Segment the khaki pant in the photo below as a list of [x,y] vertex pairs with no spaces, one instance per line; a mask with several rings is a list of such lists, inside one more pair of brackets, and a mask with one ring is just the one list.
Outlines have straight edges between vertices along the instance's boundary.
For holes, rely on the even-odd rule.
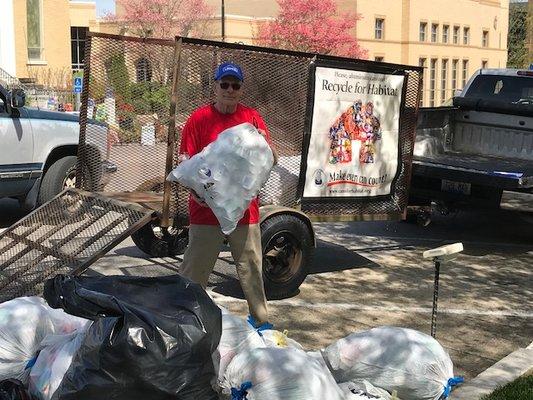
[[[231,251],[242,288],[247,301],[251,316],[259,323],[268,322],[268,313],[262,275],[262,252],[260,227],[258,223],[251,225],[238,225],[234,231],[227,236]],[[218,226],[210,225],[190,225],[189,230],[189,244],[185,252],[181,269],[181,274],[206,288],[210,274],[213,270],[225,237]]]

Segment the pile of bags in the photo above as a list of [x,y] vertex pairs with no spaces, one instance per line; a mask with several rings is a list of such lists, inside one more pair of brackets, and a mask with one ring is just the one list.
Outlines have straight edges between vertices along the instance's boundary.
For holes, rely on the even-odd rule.
[[0,400],[30,398],[42,400],[93,400],[98,398],[167,400],[172,398],[187,400],[215,400],[219,397],[213,388],[216,378],[213,358],[216,353],[221,333],[221,311],[200,286],[176,275],[154,278],[120,276],[114,277],[75,277],[59,276],[46,282],[44,296],[48,304],[41,298],[18,298],[0,305],[0,386],[7,385],[6,393],[0,392]]
[[61,310],[55,310],[48,306],[42,298],[34,297],[22,297],[0,304],[0,380],[10,379],[16,379],[28,385],[31,370],[37,362],[37,356],[41,348],[43,341],[53,338],[74,335],[85,331],[89,323],[88,320],[70,315]]
[[143,400],[215,400],[221,398],[236,400],[398,400],[438,400],[448,398],[451,388],[461,380],[454,377],[452,361],[440,344],[428,335],[409,329],[394,327],[380,327],[351,334],[318,351],[306,352],[301,345],[270,325],[257,326],[251,317],[247,321],[217,306],[201,287],[179,276],[151,278],[139,277],[71,277],[59,275],[45,284],[45,300],[35,297],[18,298],[0,305],[0,400],[90,400],[102,398]]
[[352,334],[319,351],[305,352],[299,344],[282,333],[271,329],[257,329],[242,319],[223,310],[222,315],[223,330],[219,347],[221,361],[218,373],[221,392],[232,400],[313,399],[366,400],[370,399],[389,400],[397,399],[410,400],[438,400],[448,397],[452,386],[463,380],[453,376],[453,365],[449,356],[438,342],[428,335],[409,329],[394,327],[381,327]]
[[208,145],[199,153],[178,165],[166,178],[170,181],[175,181],[192,190],[209,206],[220,223],[221,229],[224,234],[229,234],[236,228],[238,221],[242,218],[252,199],[256,197],[268,178],[274,163],[273,154],[267,142],[254,126],[248,123],[244,123],[230,128],[220,133],[216,140]]

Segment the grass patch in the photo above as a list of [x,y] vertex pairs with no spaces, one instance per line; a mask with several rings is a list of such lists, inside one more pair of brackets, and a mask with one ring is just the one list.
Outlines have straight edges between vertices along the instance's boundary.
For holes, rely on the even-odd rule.
[[533,371],[529,371],[526,375],[520,377],[514,381],[509,383],[505,386],[499,387],[493,392],[489,395],[483,397],[482,400],[533,400]]

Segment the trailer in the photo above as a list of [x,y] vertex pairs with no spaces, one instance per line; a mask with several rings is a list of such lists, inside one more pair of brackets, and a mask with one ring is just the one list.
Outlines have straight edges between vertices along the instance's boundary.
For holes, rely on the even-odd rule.
[[[211,101],[214,82],[212,71],[220,62],[231,61],[241,64],[246,76],[243,103],[257,109],[264,118],[279,156],[279,161],[259,195],[265,289],[269,298],[287,297],[294,293],[306,277],[316,243],[313,221],[400,220],[406,215],[422,70],[418,67],[179,37],[174,40],[144,39],[90,32],[86,47],[86,66],[84,70],[76,187],[65,191],[0,234],[0,302],[22,295],[40,294],[44,280],[58,273],[80,274],[108,251],[130,235],[137,246],[151,257],[173,257],[183,253],[187,245],[188,190],[164,179],[177,164],[177,150],[183,125],[193,110]],[[84,167],[91,162],[91,153],[87,151],[86,140],[94,126],[93,119],[108,126],[107,160],[118,167],[110,182],[99,192],[90,192],[94,187],[83,174]]]

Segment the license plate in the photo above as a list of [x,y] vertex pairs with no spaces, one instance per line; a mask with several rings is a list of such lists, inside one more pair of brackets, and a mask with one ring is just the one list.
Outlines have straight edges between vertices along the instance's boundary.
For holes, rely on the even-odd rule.
[[451,181],[443,179],[441,183],[441,190],[447,192],[458,194],[469,195],[471,194],[471,185],[470,183]]

